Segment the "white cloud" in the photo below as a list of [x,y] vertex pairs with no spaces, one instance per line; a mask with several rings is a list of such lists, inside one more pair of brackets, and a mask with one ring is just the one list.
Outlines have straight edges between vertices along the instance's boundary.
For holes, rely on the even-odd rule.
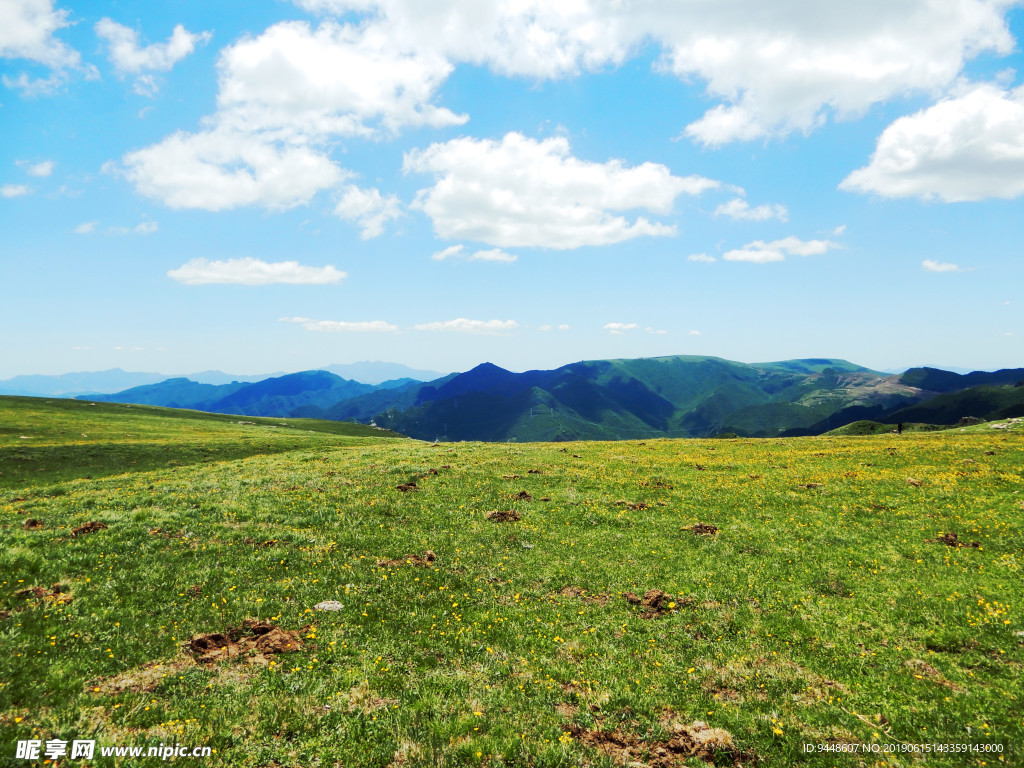
[[473,334],[494,335],[518,329],[518,324],[513,320],[494,320],[484,321],[459,318],[450,321],[434,322],[414,325],[414,329],[418,331],[447,331]]
[[295,261],[269,263],[250,257],[218,261],[210,261],[204,258],[193,259],[177,269],[167,273],[172,279],[187,285],[220,284],[265,285],[278,283],[295,284],[314,284],[318,285],[338,283],[347,277],[347,273],[337,270],[334,266],[316,267],[304,266]]
[[363,189],[353,185],[347,185],[342,192],[342,196],[335,208],[335,214],[346,220],[357,222],[362,229],[361,235],[362,239],[370,239],[383,234],[385,224],[390,220],[398,219],[402,214],[400,201],[395,195],[382,196],[377,188]]
[[930,259],[922,260],[922,266],[926,271],[935,272],[955,272],[970,271],[952,263],[942,263]]
[[322,332],[398,332],[398,326],[385,321],[342,321],[314,320],[302,317],[284,317],[279,319],[279,322],[288,322],[301,324],[306,330]]
[[836,226],[832,233],[836,236],[840,236],[845,233],[847,228],[847,224]]
[[959,93],[915,114],[897,119],[880,136],[869,164],[849,175],[839,186],[843,190],[875,193],[885,197],[918,197],[953,202],[1024,196],[1024,86],[1008,91],[992,84],[976,84]]
[[785,205],[777,204],[764,204],[752,208],[743,198],[734,198],[728,202],[720,205],[714,211],[714,216],[725,215],[735,220],[760,221],[775,219],[784,222],[788,221],[788,210]]
[[52,0],[6,0],[0,7],[0,57],[27,59],[55,68],[76,66],[80,58],[78,53],[52,36],[57,30],[69,26],[67,10],[54,9]]
[[74,228],[74,233],[79,234],[90,234],[94,232],[99,222],[97,221],[87,221],[81,223]]
[[570,330],[571,326],[567,324],[561,324],[557,326],[557,330],[562,331],[566,331]]
[[803,241],[793,235],[779,240],[767,242],[759,240],[745,245],[740,249],[731,250],[725,253],[722,258],[729,261],[743,261],[755,263],[765,263],[783,261],[787,255],[809,256],[820,255],[839,247],[836,243],[826,240],[815,240]]
[[718,260],[716,258],[705,253],[700,253],[696,254],[690,254],[686,259],[691,262],[710,263],[714,263]]
[[654,335],[662,335],[667,334],[667,331],[662,329],[656,329],[650,326],[649,326],[644,329],[647,333]]
[[378,23],[355,25],[326,21],[314,30],[304,22],[282,22],[271,27],[255,38],[248,38],[224,50],[220,59],[219,121],[235,127],[270,132],[292,138],[324,138],[337,135],[368,135],[381,129],[392,133],[405,126],[428,126],[436,128],[464,124],[468,117],[431,104],[436,92],[453,68],[450,62],[429,48],[409,48]]
[[313,12],[337,15],[360,13],[385,30],[398,47],[430,52],[449,61],[488,66],[498,73],[536,78],[557,78],[619,65],[651,42],[662,50],[657,68],[687,81],[702,80],[710,97],[721,102],[685,130],[696,141],[710,145],[814,130],[833,113],[842,118],[862,113],[871,106],[916,91],[936,93],[954,81],[968,59],[982,53],[1009,54],[1015,44],[1004,17],[1013,0],[865,0],[852,4],[801,1],[723,0],[714,3],[667,0],[637,0],[628,3],[592,0],[558,3],[539,0],[493,3],[459,0],[296,0],[297,4]]
[[698,336],[702,335],[700,331],[696,330],[689,330],[687,335]]
[[517,133],[509,133],[500,141],[461,138],[405,154],[404,170],[436,175],[436,185],[420,191],[411,207],[424,211],[433,221],[435,232],[443,238],[474,240],[501,247],[541,247],[563,249],[615,243],[641,236],[675,235],[675,228],[640,217],[631,222],[616,212],[640,208],[659,214],[670,214],[676,197],[681,194],[696,195],[719,186],[719,182],[697,176],[676,177],[664,165],[649,163],[630,168],[617,159],[598,164],[572,157],[568,141],[562,136],[537,141]]
[[30,188],[24,185],[6,184],[0,187],[0,197],[7,198],[12,198],[27,195],[31,192]]
[[197,44],[207,42],[211,36],[210,31],[196,34],[188,31],[180,23],[176,26],[167,42],[140,46],[137,31],[107,18],[102,18],[94,27],[96,34],[107,42],[111,61],[120,74],[138,74],[151,71],[169,71],[179,61],[193,52]]
[[351,174],[336,166],[326,155],[306,146],[292,146],[266,141],[256,135],[223,129],[194,133],[179,132],[152,146],[125,154],[120,171],[142,194],[159,200],[171,208],[193,208],[217,211],[248,205],[258,205],[272,209],[285,209],[306,203],[319,191],[333,187]]
[[49,160],[36,163],[30,163],[26,161],[17,161],[16,164],[25,168],[25,172],[29,175],[35,177],[47,177],[51,175],[56,165],[55,161]]
[[[156,222],[149,221],[142,222],[133,227],[117,226],[110,227],[108,231],[110,234],[123,235],[134,233],[146,235],[154,233],[158,231],[159,227]],[[85,234],[91,233],[97,222],[87,222],[76,228],[76,233]],[[89,228],[79,232],[79,229],[88,225]]]
[[627,331],[636,330],[640,329],[639,325],[635,323],[626,323],[612,322],[606,324],[603,329],[614,335],[619,335]]
[[447,259],[460,257],[464,250],[464,245],[460,244],[450,246],[440,251],[435,252],[431,255],[431,259],[438,261],[443,261]]
[[518,260],[518,256],[498,249],[479,250],[472,253],[465,252],[464,245],[458,244],[434,253],[431,258],[437,261],[441,261],[453,259],[465,261],[483,261],[509,263],[513,263]]

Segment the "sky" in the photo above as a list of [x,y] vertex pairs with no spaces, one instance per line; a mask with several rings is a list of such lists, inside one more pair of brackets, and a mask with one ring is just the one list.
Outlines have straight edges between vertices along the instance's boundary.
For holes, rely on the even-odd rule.
[[578,360],[687,354],[751,362],[833,356],[883,371],[923,364],[981,370],[1024,366],[1024,4],[1010,0],[551,0],[183,0],[143,3],[108,0],[0,0],[0,378],[115,368],[176,374],[213,369],[249,375],[376,359],[448,373],[488,361],[513,370],[551,368]]

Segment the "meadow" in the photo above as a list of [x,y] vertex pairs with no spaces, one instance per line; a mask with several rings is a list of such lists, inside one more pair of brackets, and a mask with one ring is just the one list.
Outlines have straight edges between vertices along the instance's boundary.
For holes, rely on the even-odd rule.
[[95,739],[94,760],[58,758],[49,765],[157,765],[162,759],[100,757],[99,745],[211,747],[210,757],[169,761],[189,765],[302,767],[325,766],[987,766],[1024,764],[1024,577],[1024,422],[938,432],[778,439],[664,440],[570,443],[424,443],[363,427],[322,422],[218,416],[121,405],[0,397],[0,765],[44,765],[16,757],[17,742]]

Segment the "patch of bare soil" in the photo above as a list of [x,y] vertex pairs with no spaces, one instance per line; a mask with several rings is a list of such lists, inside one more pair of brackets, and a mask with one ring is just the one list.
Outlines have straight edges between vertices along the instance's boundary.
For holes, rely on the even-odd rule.
[[573,597],[578,598],[587,603],[600,605],[602,606],[608,603],[609,599],[606,594],[591,594],[586,590],[574,585],[570,585],[563,588],[558,594],[565,597]]
[[497,510],[486,513],[486,518],[494,522],[504,522],[517,521],[521,519],[520,513],[514,510]]
[[538,469],[529,469],[527,474],[535,474],[539,475],[544,473],[542,470]]
[[73,529],[71,533],[72,537],[88,534],[101,530],[108,529],[108,525],[102,522],[96,521],[91,521]]
[[571,724],[568,729],[572,736],[581,742],[609,755],[616,764],[622,766],[649,766],[653,768],[672,768],[685,765],[691,758],[696,757],[709,764],[724,765],[729,760],[734,767],[754,762],[755,758],[752,754],[741,752],[736,747],[731,734],[723,729],[711,727],[703,721],[695,721],[687,725],[678,724],[672,737],[667,741],[647,741],[620,730],[586,730]]
[[431,550],[427,550],[421,556],[413,554],[407,555],[402,558],[390,559],[379,559],[375,562],[378,567],[396,567],[404,565],[411,565],[421,567],[428,567],[436,561],[436,554]]
[[968,547],[969,548],[980,548],[980,542],[976,541],[971,541],[968,543],[959,539],[957,534],[953,532],[947,532],[934,539],[925,541],[929,543],[941,543],[954,548]]
[[502,476],[504,480],[515,480],[520,479],[520,475],[516,474],[507,474]]
[[43,523],[41,520],[34,518],[28,518],[23,523],[22,528],[28,530],[33,530],[41,528],[45,525]]
[[512,497],[514,501],[530,501],[534,498],[527,491],[523,490],[516,494]]
[[244,543],[259,549],[260,548],[269,548],[279,543],[277,539],[271,540],[266,540],[261,542],[256,540],[251,537],[246,537],[243,541]]
[[415,482],[410,482],[406,483],[395,485],[395,489],[401,492],[415,492],[420,490]]
[[631,604],[640,606],[643,610],[640,618],[652,619],[671,611],[670,605],[673,601],[672,596],[659,589],[649,589],[640,597],[632,592],[623,592],[623,598]]
[[194,664],[192,659],[180,659],[179,660],[159,662],[149,662],[137,667],[130,669],[110,678],[96,680],[85,686],[88,692],[108,694],[117,694],[127,691],[138,693],[143,692],[151,692],[167,677],[173,675]]
[[924,481],[916,478],[909,477],[905,479],[906,484],[916,487],[920,487],[924,485]]
[[208,663],[236,657],[245,657],[247,663],[265,664],[269,662],[268,657],[275,654],[301,650],[303,646],[301,635],[308,627],[298,630],[285,630],[268,622],[252,619],[246,619],[241,627],[230,628],[225,632],[210,633],[198,635],[190,640],[188,646],[197,662]]
[[701,523],[697,523],[691,526],[685,526],[680,529],[689,531],[695,535],[716,535],[720,530],[718,527],[711,524]]
[[641,510],[649,508],[649,505],[643,502],[632,502],[624,499],[620,499],[614,503],[619,506],[624,506],[628,509],[633,510]]
[[54,583],[49,589],[42,587],[32,587],[19,590],[14,593],[14,597],[22,598],[27,600],[34,599],[41,599],[57,605],[64,605],[73,601],[73,597],[62,584]]

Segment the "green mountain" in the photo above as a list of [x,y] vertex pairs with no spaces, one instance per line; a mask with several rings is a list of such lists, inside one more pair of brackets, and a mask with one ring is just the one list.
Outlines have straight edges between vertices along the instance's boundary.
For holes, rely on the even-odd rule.
[[[793,429],[807,429],[848,408],[862,408],[876,414],[920,400],[921,391],[898,382],[896,376],[887,376],[842,360],[816,359],[747,364],[712,357],[672,356],[655,358],[585,361],[548,371],[509,372],[487,362],[463,374],[401,391],[400,399],[390,402],[375,392],[379,409],[374,417],[377,424],[420,439],[479,440],[553,440],[707,436],[729,432],[749,436],[776,436]],[[359,418],[345,402],[325,413],[331,418]]]
[[344,379],[324,371],[307,371],[248,383],[235,382],[221,385],[201,384],[184,378],[170,379],[160,383],[138,387],[110,395],[93,395],[86,398],[94,401],[140,404],[192,409],[211,412],[255,416],[289,416],[301,408],[317,409],[375,390],[374,386]]

